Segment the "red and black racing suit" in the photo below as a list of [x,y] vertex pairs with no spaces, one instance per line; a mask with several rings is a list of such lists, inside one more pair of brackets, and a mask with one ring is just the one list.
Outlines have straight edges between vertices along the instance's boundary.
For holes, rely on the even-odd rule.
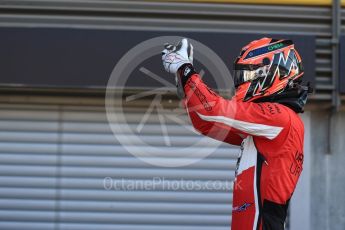
[[233,194],[232,230],[283,230],[286,217],[288,204],[293,193],[302,170],[303,156],[304,127],[301,119],[293,110],[281,104],[268,102],[260,103],[238,101],[234,99],[228,100],[221,97],[207,87],[194,71],[190,76],[184,79],[185,104],[194,127],[202,134],[230,144],[243,146],[240,158],[239,156]]

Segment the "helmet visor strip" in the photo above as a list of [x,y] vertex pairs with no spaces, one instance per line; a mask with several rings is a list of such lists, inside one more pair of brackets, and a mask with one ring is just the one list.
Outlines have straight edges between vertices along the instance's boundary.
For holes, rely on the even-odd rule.
[[240,85],[248,81],[251,81],[258,78],[259,77],[263,77],[267,75],[268,68],[268,64],[267,66],[263,66],[259,67],[254,70],[242,69],[244,70],[234,70],[233,74],[234,80],[234,84],[236,89],[239,85]]

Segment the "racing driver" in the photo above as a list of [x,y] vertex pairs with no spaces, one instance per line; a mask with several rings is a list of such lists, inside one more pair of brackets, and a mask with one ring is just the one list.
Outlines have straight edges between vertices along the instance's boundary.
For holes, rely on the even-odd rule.
[[223,98],[213,91],[203,82],[193,66],[193,47],[187,39],[183,39],[176,45],[165,44],[162,54],[163,65],[166,71],[176,75],[178,90],[183,92],[185,106],[195,129],[202,134],[233,145],[241,146],[241,152],[238,159],[234,185],[231,230],[284,230],[288,206],[302,170],[303,160],[304,125],[298,114],[302,112],[308,95],[312,90],[308,85],[304,86],[300,83],[304,73],[301,58],[292,41],[281,39],[263,38],[251,42],[243,48],[234,62],[234,75],[235,95],[229,100]]

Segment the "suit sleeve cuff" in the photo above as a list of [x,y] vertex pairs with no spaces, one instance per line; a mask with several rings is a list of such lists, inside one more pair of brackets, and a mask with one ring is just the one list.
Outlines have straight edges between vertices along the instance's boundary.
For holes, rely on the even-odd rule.
[[179,76],[181,79],[182,87],[184,88],[188,80],[192,75],[196,74],[196,72],[192,64],[188,63],[186,63],[181,66],[178,71],[179,75]]

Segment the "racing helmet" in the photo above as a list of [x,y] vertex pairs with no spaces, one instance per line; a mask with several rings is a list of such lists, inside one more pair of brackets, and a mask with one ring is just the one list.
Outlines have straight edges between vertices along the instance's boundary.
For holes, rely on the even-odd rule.
[[286,89],[297,82],[300,82],[304,72],[301,58],[294,46],[293,42],[290,40],[266,38],[266,37],[251,42],[242,49],[240,54],[236,59],[234,63],[234,73],[233,71],[234,84],[236,89],[235,96],[236,100],[243,101],[254,101],[258,99],[282,93]]

